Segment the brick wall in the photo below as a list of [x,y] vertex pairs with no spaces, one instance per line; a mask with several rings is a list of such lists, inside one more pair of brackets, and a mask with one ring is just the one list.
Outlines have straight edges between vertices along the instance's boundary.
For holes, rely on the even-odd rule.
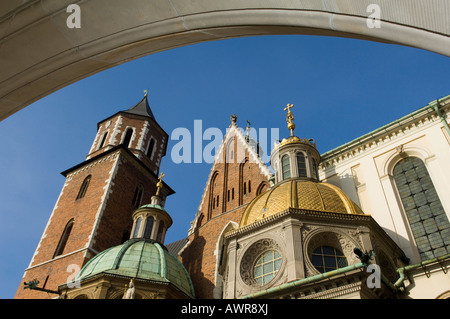
[[[238,224],[247,204],[256,197],[258,188],[262,191],[269,186],[267,176],[261,171],[260,164],[249,160],[248,145],[242,145],[242,139],[234,138],[229,136],[224,142],[229,148],[233,146],[234,152],[230,153],[225,149],[213,165],[212,171],[206,187],[201,206],[197,215],[197,224],[192,234],[188,237],[189,243],[182,252],[180,256],[192,279],[195,289],[197,298],[213,298],[217,261],[221,258],[217,254],[217,244],[224,229],[231,221]],[[243,160],[237,160],[238,147],[244,150]]]

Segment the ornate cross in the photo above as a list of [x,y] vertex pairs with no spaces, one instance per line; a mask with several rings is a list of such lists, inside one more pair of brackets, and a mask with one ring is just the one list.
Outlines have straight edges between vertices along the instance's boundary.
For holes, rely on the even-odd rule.
[[293,136],[293,131],[295,128],[295,124],[293,123],[294,117],[290,109],[295,105],[292,104],[287,104],[287,107],[283,109],[286,111],[288,111],[287,116],[288,129],[291,131],[291,136]]
[[156,186],[157,188],[156,196],[159,196],[161,188],[163,187],[162,179],[165,175],[165,174],[161,172],[159,179],[158,177],[158,182]]

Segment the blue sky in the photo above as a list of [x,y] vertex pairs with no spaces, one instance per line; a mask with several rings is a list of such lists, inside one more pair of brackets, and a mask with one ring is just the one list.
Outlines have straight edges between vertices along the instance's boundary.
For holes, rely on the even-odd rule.
[[[289,103],[293,103],[297,136],[315,139],[321,154],[409,113],[435,99],[450,95],[449,79],[450,62],[447,57],[414,48],[341,38],[304,36],[266,36],[226,40],[197,44],[155,54],[127,63],[95,75],[55,92],[0,122],[0,179],[0,283],[0,298],[12,298],[21,282],[21,278],[32,257],[64,182],[61,172],[83,161],[93,142],[98,122],[120,110],[128,109],[142,98],[144,89],[149,89],[149,101],[156,119],[169,135],[176,129],[182,127],[193,131],[194,120],[202,120],[202,128],[217,127],[225,133],[231,113],[238,114],[238,125],[245,127],[248,119],[254,128],[280,128],[280,138],[288,135],[283,108]],[[179,141],[170,141],[167,154],[160,167],[166,175],[165,180],[177,193],[167,199],[166,207],[175,222],[166,237],[166,244],[186,236],[190,222],[194,219],[211,166],[207,163],[175,164],[171,157],[171,149]]]

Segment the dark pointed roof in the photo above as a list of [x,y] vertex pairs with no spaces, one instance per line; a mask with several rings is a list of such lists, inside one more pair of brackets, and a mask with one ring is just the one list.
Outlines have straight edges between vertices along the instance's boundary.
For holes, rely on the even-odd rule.
[[134,114],[151,117],[152,119],[156,120],[149,105],[147,95],[147,93],[142,100],[132,107],[126,111],[123,112],[128,113]]

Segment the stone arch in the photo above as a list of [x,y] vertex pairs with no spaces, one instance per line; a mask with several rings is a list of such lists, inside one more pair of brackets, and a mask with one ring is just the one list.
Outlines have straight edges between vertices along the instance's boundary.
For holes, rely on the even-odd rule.
[[270,186],[269,182],[265,181],[262,181],[258,186],[256,192],[256,196],[260,195],[261,194],[270,188]]
[[209,192],[208,211],[207,220],[209,220],[212,218],[212,214],[214,210],[218,208],[220,199],[220,195],[218,199],[215,193],[216,188],[215,185],[218,180],[219,173],[220,172],[216,170],[212,175],[210,182],[209,188]]
[[398,162],[407,157],[416,157],[421,159],[425,164],[428,158],[430,158],[432,153],[429,150],[422,146],[412,145],[401,145],[388,156],[387,156],[382,165],[383,170],[382,171],[382,176],[387,175],[392,176],[394,168]]
[[15,5],[7,4],[0,5],[0,11],[6,28],[2,34],[0,54],[4,63],[0,77],[0,121],[39,99],[59,89],[96,73],[146,55],[189,44],[222,39],[248,36],[289,34],[335,36],[411,46],[450,56],[450,41],[448,25],[449,2],[442,1],[429,5],[428,0],[399,0],[394,3],[387,1],[379,2],[378,6],[380,27],[370,27],[369,22],[376,18],[370,9],[371,1],[332,0],[320,1],[262,1],[247,0],[237,1],[201,0],[194,3],[178,0],[153,2],[145,0],[134,0],[132,6],[122,6],[121,0],[95,0],[78,2],[82,28],[69,28],[68,23],[67,1],[47,2],[41,0],[37,6],[35,1],[19,2]]
[[442,293],[435,298],[438,299],[450,299],[450,290],[447,291],[443,293]]
[[226,245],[224,236],[231,231],[239,228],[239,224],[233,221],[229,221],[222,230],[220,234],[216,243],[216,250],[213,252],[216,258],[215,275],[215,281],[214,286],[213,295],[215,299],[221,299],[223,292],[223,278],[225,270],[226,260]]

